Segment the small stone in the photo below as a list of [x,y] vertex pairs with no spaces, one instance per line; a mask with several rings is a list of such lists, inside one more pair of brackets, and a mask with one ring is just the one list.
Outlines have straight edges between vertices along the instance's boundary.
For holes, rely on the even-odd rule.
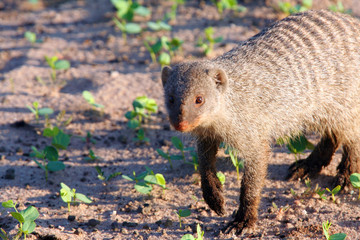
[[79,235],[81,235],[85,233],[85,231],[80,228],[77,228],[74,232],[74,234]]
[[76,217],[73,215],[69,215],[68,217],[68,221],[74,221]]
[[122,224],[122,226],[127,227],[131,227],[132,228],[137,226],[138,224],[139,223],[129,222],[124,221]]
[[88,225],[92,227],[94,227],[100,223],[100,221],[95,219],[91,219],[88,221]]
[[165,227],[168,228],[172,226],[173,224],[173,222],[169,219],[167,219],[164,224]]
[[12,180],[15,179],[15,170],[14,168],[10,168],[6,170],[4,177],[6,179]]
[[111,223],[111,229],[114,231],[119,231],[120,230],[119,225],[120,224],[116,221],[115,221]]
[[139,231],[138,230],[134,230],[133,234],[135,235],[133,236],[138,236],[139,235]]

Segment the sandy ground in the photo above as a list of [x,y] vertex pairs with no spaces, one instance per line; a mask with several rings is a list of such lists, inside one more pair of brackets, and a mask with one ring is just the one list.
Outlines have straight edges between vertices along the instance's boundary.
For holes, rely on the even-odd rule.
[[[220,55],[282,16],[271,7],[277,1],[241,1],[248,10],[244,13],[226,12],[221,19],[214,6],[209,3],[190,1],[179,7],[176,21],[171,22],[172,32],[145,32],[139,35],[129,36],[126,45],[112,21],[115,11],[110,2],[105,0],[47,1],[32,5],[26,1],[14,0],[4,0],[0,4],[0,201],[13,200],[19,202],[18,209],[22,210],[31,205],[35,206],[40,213],[35,230],[27,239],[180,239],[185,233],[193,233],[198,222],[205,232],[204,239],[325,239],[321,225],[326,220],[332,222],[330,233],[342,232],[347,234],[349,239],[360,239],[360,210],[356,191],[338,194],[336,203],[331,202],[329,193],[324,193],[329,200],[320,200],[317,194],[303,195],[307,188],[303,181],[289,182],[285,180],[288,167],[295,159],[285,148],[274,145],[273,152],[259,210],[259,218],[256,232],[247,236],[224,235],[220,231],[237,208],[240,182],[237,178],[235,169],[225,155],[220,156],[217,168],[227,176],[224,186],[227,215],[222,218],[213,213],[202,200],[199,177],[193,166],[179,161],[174,161],[174,169],[156,152],[158,148],[176,154],[180,153],[170,145],[171,136],[179,136],[186,146],[194,146],[193,140],[188,136],[178,134],[170,128],[165,112],[160,75],[160,66],[153,63],[142,41],[149,36],[162,36],[177,37],[184,41],[182,55],[176,57],[174,61],[203,58],[201,51],[195,44],[207,26],[214,26],[215,37],[223,36],[224,42],[216,45],[212,56]],[[66,118],[72,117],[72,123],[63,130],[72,136],[68,150],[60,150],[60,160],[66,164],[66,170],[50,173],[47,182],[43,170],[38,167],[30,156],[31,145],[41,149],[50,144],[49,139],[40,135],[44,128],[44,117],[38,123],[26,106],[37,100],[41,107],[52,107],[56,113],[49,117],[54,125],[57,113],[66,110]],[[131,109],[133,99],[143,95],[155,99],[160,109],[145,126],[146,134],[150,139],[150,144],[137,144],[132,140],[136,134],[126,126],[125,113]],[[97,177],[95,166],[100,166],[106,175],[119,171],[126,175],[143,172],[146,166],[165,177],[168,189],[164,191],[156,185],[150,195],[144,195],[134,190],[134,184],[118,176],[105,185]],[[72,206],[70,215],[75,215],[75,221],[68,221],[67,205],[59,197],[60,181],[91,198],[93,203]],[[330,187],[341,157],[340,149],[331,165],[324,169],[319,177],[311,180],[312,189],[317,184],[322,188]],[[44,56],[55,56],[70,61],[71,69],[58,72],[58,80],[53,84],[50,79],[50,69],[44,60]],[[151,20],[159,20],[171,7],[171,1],[149,1],[142,2],[152,10]],[[9,211],[1,207],[0,226],[12,236],[18,231],[17,222],[10,216]],[[94,111],[82,97],[83,90],[91,91],[97,102],[104,105],[104,114]],[[189,208],[193,213],[182,220],[184,227],[180,230],[176,210]],[[354,16],[360,16],[358,1],[343,1],[346,8],[352,8]],[[26,31],[36,32],[40,43],[30,44],[23,36]],[[90,147],[100,159],[93,162],[84,161]],[[314,1],[314,8],[327,8],[333,1]],[[97,142],[88,144],[81,139],[89,131]],[[149,19],[139,18],[138,22],[144,26]],[[15,171],[13,180],[7,173],[10,168]],[[309,136],[314,143],[319,139],[315,136]],[[297,196],[292,195],[290,188],[296,192]]]

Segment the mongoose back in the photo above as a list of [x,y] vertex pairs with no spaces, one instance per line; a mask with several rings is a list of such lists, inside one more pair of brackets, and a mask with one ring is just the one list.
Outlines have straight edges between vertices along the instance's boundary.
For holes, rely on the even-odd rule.
[[237,234],[251,231],[255,227],[260,196],[267,170],[267,166],[270,155],[270,143],[279,137],[295,135],[307,130],[316,131],[323,137],[308,158],[292,165],[287,178],[294,179],[316,175],[325,166],[329,164],[336,149],[342,144],[343,150],[342,160],[338,167],[337,180],[342,186],[349,185],[349,175],[354,172],[360,172],[360,21],[347,15],[325,11],[308,11],[290,16],[272,25],[230,51],[215,59],[183,63],[171,67],[165,67],[162,72],[162,82],[164,87],[165,101],[171,123],[175,129],[184,132],[189,132],[196,137],[199,160],[203,196],[210,208],[220,215],[225,213],[221,185],[216,175],[215,158],[220,142],[224,142],[238,150],[241,157],[245,159],[245,167],[241,185],[239,208],[235,217],[224,229],[225,233],[235,229]]

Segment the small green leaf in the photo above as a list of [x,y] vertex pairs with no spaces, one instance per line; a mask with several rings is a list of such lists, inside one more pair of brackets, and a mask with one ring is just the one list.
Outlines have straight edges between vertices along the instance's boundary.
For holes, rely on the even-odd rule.
[[24,210],[19,213],[23,216],[25,222],[26,221],[33,221],[39,217],[39,213],[37,209],[35,207],[31,206],[28,207]]
[[45,156],[45,158],[49,160],[50,161],[58,161],[58,153],[57,149],[52,146],[46,146],[43,152],[44,152]]
[[42,108],[38,110],[38,114],[41,115],[50,115],[54,113],[53,109],[49,108]]
[[14,212],[9,213],[17,220],[21,223],[24,223],[24,218],[20,213]]
[[130,177],[126,175],[122,175],[122,179],[123,178],[130,181],[134,181],[136,179],[131,177]]
[[81,202],[88,203],[92,203],[92,200],[88,198],[88,197],[83,194],[79,193],[75,193],[75,199],[77,199],[81,201]]
[[354,173],[350,175],[350,180],[354,188],[359,188],[360,190],[360,173]]
[[161,156],[166,159],[170,158],[169,157],[169,155],[164,152],[160,149],[156,149],[156,150],[160,156]]
[[129,120],[127,124],[130,129],[135,129],[139,127],[140,125],[140,124],[139,120],[135,119],[130,119],[132,120]]
[[23,233],[28,234],[32,233],[35,230],[36,226],[35,222],[33,221],[25,221],[21,230],[22,230]]
[[170,55],[168,54],[169,53],[163,52],[159,55],[159,59],[158,59],[160,64],[163,65],[170,65],[171,59]]
[[26,107],[34,114],[36,114],[37,113],[35,109],[32,107],[28,105]]
[[26,31],[24,35],[25,38],[31,43],[35,43],[36,41],[36,34],[32,32],[28,31]]
[[186,235],[182,236],[181,240],[194,240],[196,239],[192,236],[194,235],[188,234],[184,234]]
[[66,70],[70,68],[70,62],[66,60],[59,60],[54,63],[54,68],[57,70]]
[[344,233],[338,233],[331,235],[329,238],[329,240],[343,240],[345,239],[347,235]]
[[304,152],[308,144],[308,142],[305,136],[303,135],[299,136],[297,136],[293,138],[292,137],[287,145],[287,146],[289,150],[290,151],[295,154],[301,153]]
[[82,94],[83,98],[90,104],[94,104],[95,102],[95,100],[92,94],[88,91],[83,91]]
[[70,135],[66,134],[61,130],[60,130],[58,134],[53,138],[52,143],[53,146],[59,149],[67,149],[67,148],[70,143]]
[[155,176],[156,175],[147,175],[144,179],[144,181],[148,184],[157,184],[157,180]]
[[226,177],[225,176],[222,172],[217,172],[217,174],[216,174],[221,184],[224,185]]
[[122,175],[122,172],[116,172],[108,176],[107,181],[109,181],[113,178],[117,176]]
[[157,184],[163,188],[167,187],[166,186],[166,182],[165,179],[163,175],[159,173],[155,174],[155,175],[157,182]]
[[145,17],[150,15],[151,13],[151,11],[147,8],[143,6],[139,6],[134,10],[135,14]]
[[183,160],[183,156],[181,155],[171,155],[170,158],[172,160]]
[[340,185],[336,186],[331,192],[333,192],[331,193],[335,195],[336,194],[341,190],[341,186]]
[[182,142],[178,137],[174,136],[171,138],[171,141],[176,148],[180,150],[184,150],[184,146]]
[[48,137],[52,137],[56,136],[59,132],[60,131],[58,127],[53,127],[55,128],[50,129],[52,128],[45,128],[43,132],[43,136]]
[[148,185],[144,182],[139,182],[141,183],[136,183],[134,187],[137,191],[143,194],[149,194],[152,190],[152,189],[151,185]]
[[137,115],[135,111],[128,111],[127,113],[126,111],[125,117],[130,120],[136,117]]
[[73,195],[74,195],[72,191],[66,184],[62,183],[60,183],[60,184],[62,188],[60,190],[60,195],[63,201],[67,203],[70,202],[71,202]]
[[188,209],[181,209],[178,211],[178,215],[181,217],[187,217],[191,215],[191,211]]
[[48,161],[47,168],[48,170],[54,172],[62,170],[64,170],[66,167],[64,163],[59,161],[50,161],[49,163]]
[[14,200],[9,200],[5,202],[2,202],[2,206],[5,208],[11,208],[15,207],[15,205],[13,201]]
[[133,23],[129,23],[125,24],[125,32],[129,34],[135,34],[140,33],[142,29],[141,28],[139,24]]

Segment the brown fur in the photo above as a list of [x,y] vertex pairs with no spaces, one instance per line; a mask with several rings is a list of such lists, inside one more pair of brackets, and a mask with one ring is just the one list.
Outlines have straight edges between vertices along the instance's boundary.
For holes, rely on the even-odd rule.
[[[258,206],[270,156],[270,144],[272,140],[287,135],[294,135],[307,130],[316,131],[322,135],[322,139],[308,158],[290,167],[289,179],[294,179],[317,175],[325,165],[329,164],[337,147],[343,145],[343,158],[338,168],[337,181],[343,186],[349,184],[349,175],[360,170],[360,22],[350,16],[324,11],[309,11],[288,17],[274,24],[227,53],[213,60],[182,63],[171,67],[165,67],[162,72],[162,79],[165,95],[165,101],[171,124],[181,131],[189,132],[197,138],[197,143],[203,196],[210,208],[220,215],[225,213],[222,187],[216,175],[216,155],[220,142],[224,142],[238,150],[245,163],[244,175],[241,182],[240,205],[234,220],[224,229],[228,232],[235,228],[237,234],[251,230],[255,227]],[[200,96],[203,100],[200,105],[195,99]]]

